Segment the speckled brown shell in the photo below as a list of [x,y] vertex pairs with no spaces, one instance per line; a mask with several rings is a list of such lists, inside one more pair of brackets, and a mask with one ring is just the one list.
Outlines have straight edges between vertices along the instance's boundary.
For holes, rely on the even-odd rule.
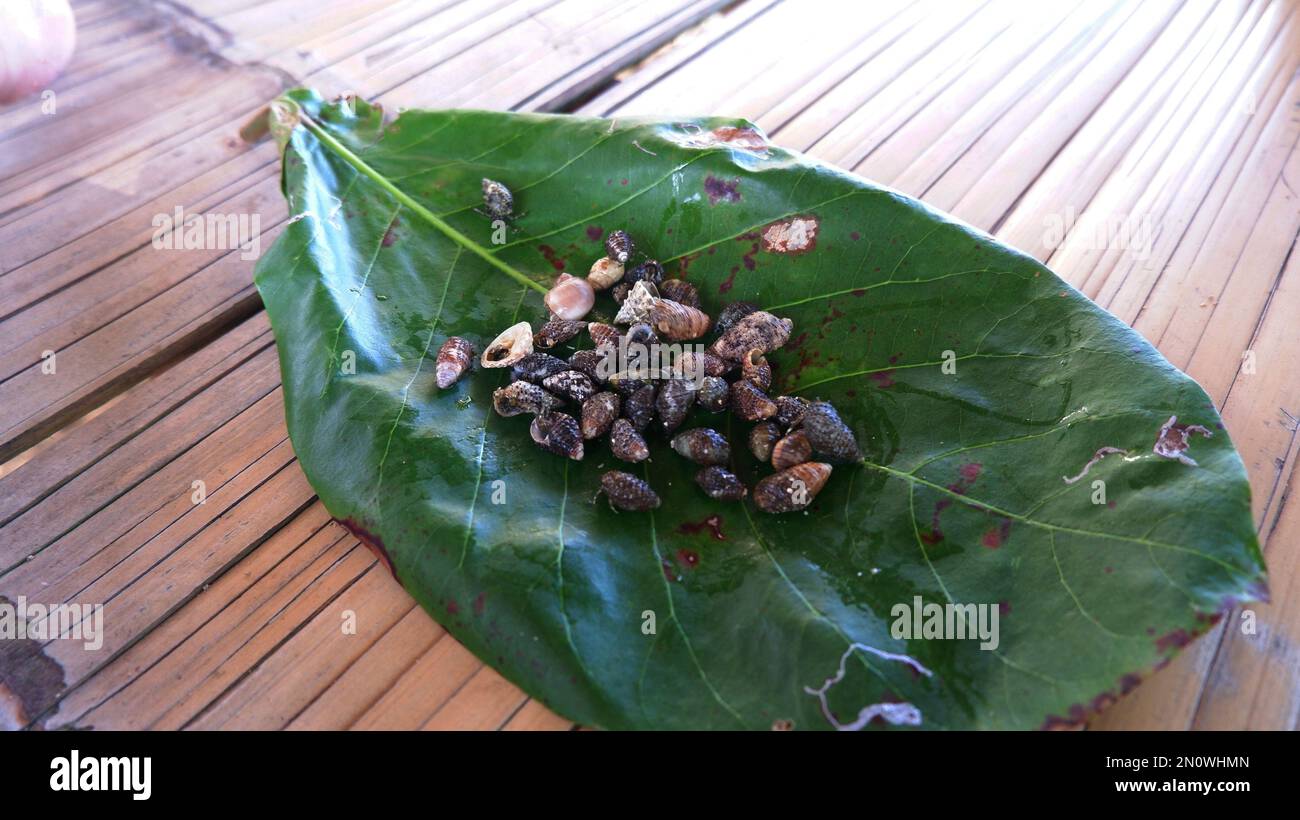
[[565,360],[546,353],[534,352],[516,362],[511,370],[511,379],[516,380],[522,380],[540,384],[547,377],[571,368]]
[[610,293],[616,304],[623,305],[632,289],[632,285],[624,281],[621,281],[610,288]]
[[779,396],[774,399],[777,406],[777,413],[774,417],[776,422],[787,429],[798,425],[802,419],[809,402],[802,398],[794,396]]
[[438,351],[435,362],[435,373],[437,388],[442,389],[448,388],[470,370],[474,351],[472,343],[462,337],[452,336],[445,341]]
[[537,444],[547,451],[575,460],[582,460],[584,453],[584,446],[579,423],[571,416],[558,412],[548,412],[534,418],[530,426],[530,435]]
[[742,360],[741,365],[742,378],[756,386],[764,392],[770,390],[772,378],[772,367],[759,350],[755,349],[748,352]]
[[661,501],[648,483],[627,472],[619,471],[608,471],[601,476],[601,490],[606,496],[613,507],[627,511],[640,512],[659,508]]
[[625,417],[614,420],[609,433],[609,443],[612,454],[621,460],[634,463],[645,460],[649,455],[648,447],[643,437]]
[[638,389],[625,399],[623,411],[624,415],[638,432],[644,432],[654,418],[656,399],[656,389],[654,385],[646,384]]
[[641,281],[645,281],[656,286],[664,279],[664,268],[657,260],[648,259],[627,270],[625,274],[624,281],[631,284]]
[[574,370],[566,370],[543,379],[542,385],[547,391],[575,402],[581,403],[595,393],[595,388],[590,378],[581,372]]
[[660,386],[656,399],[656,410],[663,432],[670,433],[677,429],[685,419],[696,399],[696,390],[690,382],[682,379],[668,379]]
[[840,418],[832,405],[824,401],[814,401],[806,408],[800,427],[807,437],[814,451],[823,458],[834,463],[848,463],[861,461],[863,457],[852,431]]
[[781,437],[780,428],[772,421],[763,421],[752,428],[748,437],[748,441],[751,452],[761,463],[770,461],[775,444]]
[[710,348],[710,352],[728,361],[740,361],[751,350],[757,349],[764,355],[780,348],[788,341],[793,325],[792,320],[779,318],[764,311],[755,311],[742,318],[729,330],[716,340]]
[[699,470],[695,477],[695,482],[708,495],[713,499],[727,501],[737,501],[745,497],[748,491],[744,484],[733,474],[720,466],[712,465]]
[[776,414],[777,406],[767,395],[751,382],[740,380],[731,385],[730,407],[733,413],[747,421],[760,421],[771,417]]
[[534,348],[548,349],[558,344],[571,340],[582,332],[588,324],[583,321],[553,318],[544,325],[534,336]]
[[703,311],[677,302],[662,298],[654,302],[650,312],[650,322],[659,335],[671,341],[680,341],[699,338],[706,334],[710,325],[710,319]]
[[771,460],[772,466],[777,470],[783,470],[805,462],[809,460],[813,452],[812,447],[803,431],[797,430],[788,434],[776,442],[772,449]]
[[698,291],[695,285],[685,280],[679,279],[666,279],[659,284],[658,288],[662,298],[668,299],[693,308],[702,309],[702,306]]
[[806,509],[825,485],[832,471],[831,464],[806,462],[786,469],[765,478],[755,486],[753,494],[754,503],[760,510],[770,513],[782,513]]
[[512,193],[504,184],[484,177],[481,182],[484,207],[490,217],[494,219],[508,220],[512,219],[514,202]]
[[484,349],[480,364],[486,368],[495,368],[512,366],[533,352],[533,332],[528,322],[521,322],[506,329]]
[[583,373],[595,383],[601,383],[600,374],[601,370],[600,366],[603,359],[603,354],[597,350],[589,349],[583,349],[574,352],[570,357],[568,363],[571,369]]
[[562,399],[551,394],[539,386],[526,381],[516,381],[493,392],[493,408],[502,417],[508,417],[524,414],[539,414],[562,407],[564,403]]
[[716,431],[708,428],[695,428],[681,432],[672,438],[671,445],[679,454],[701,465],[723,465],[730,459],[730,446],[726,439]]
[[615,420],[618,419],[621,408],[621,401],[615,393],[606,391],[593,394],[582,403],[580,427],[584,439],[591,440],[602,436],[609,432]]
[[721,412],[727,409],[730,397],[730,386],[724,379],[714,376],[705,376],[700,381],[696,399],[698,404],[711,413]]
[[678,373],[689,376],[703,374],[703,375],[721,377],[731,370],[733,365],[714,355],[703,351],[689,350],[681,355],[676,368]]

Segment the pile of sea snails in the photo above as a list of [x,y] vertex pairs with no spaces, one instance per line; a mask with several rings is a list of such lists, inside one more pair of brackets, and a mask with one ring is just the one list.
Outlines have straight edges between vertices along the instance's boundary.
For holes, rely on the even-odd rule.
[[[668,438],[673,451],[701,466],[694,481],[712,499],[738,502],[750,491],[730,469],[731,445],[722,434],[708,426],[679,430],[695,405],[710,413],[730,412],[753,425],[747,443],[754,456],[776,470],[753,486],[753,503],[767,513],[805,510],[825,485],[835,463],[854,463],[863,459],[854,435],[830,403],[786,395],[770,396],[774,370],[766,357],[789,340],[793,324],[742,300],[725,305],[715,320],[703,311],[696,287],[686,280],[666,278],[661,263],[639,255],[627,232],[616,229],[605,237],[606,255],[595,262],[585,278],[562,273],[544,299],[551,317],[536,333],[526,321],[506,329],[484,349],[479,363],[485,368],[510,368],[510,383],[492,393],[494,410],[501,416],[531,415],[530,435],[541,449],[580,461],[591,444],[604,438],[613,457],[634,464],[650,457],[648,438],[654,432]],[[707,352],[687,351],[664,373],[618,371],[615,361],[629,346],[702,339],[713,330]],[[659,507],[660,499],[647,482],[628,472],[612,470],[601,475],[601,490],[616,509],[644,512]],[[442,346],[436,360],[437,387],[446,389],[471,368],[474,347],[466,339],[451,336]],[[619,308],[612,323],[587,321],[599,291],[609,291]],[[548,352],[585,334],[595,343],[564,358]],[[485,195],[500,185],[484,179]]]

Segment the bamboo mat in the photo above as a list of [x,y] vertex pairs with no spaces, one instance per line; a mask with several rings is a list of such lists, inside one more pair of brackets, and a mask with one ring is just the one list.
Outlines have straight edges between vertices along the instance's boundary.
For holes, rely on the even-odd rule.
[[[353,91],[393,108],[461,106],[581,112],[612,116],[708,113],[752,117],[777,141],[919,197],[1034,255],[1143,334],[1210,391],[1247,465],[1275,603],[1252,606],[1258,633],[1244,635],[1234,614],[1092,724],[1094,728],[1295,728],[1300,720],[1300,506],[1286,504],[1297,458],[1300,408],[1300,263],[1291,258],[1300,218],[1292,180],[1300,163],[1300,16],[1291,0],[1036,2],[665,0],[79,0],[79,49],[47,112],[38,97],[0,111],[0,597],[106,602],[104,649],[90,653],[69,642],[0,647],[0,726],[120,728],[572,728],[477,660],[424,614],[353,537],[330,520],[297,467],[286,435],[274,342],[240,251],[155,251],[152,218],[174,211],[260,214],[265,248],[286,220],[274,146],[240,141],[239,127],[281,89],[304,83],[329,94]],[[1115,225],[1138,227],[1142,252],[1097,239]],[[357,634],[342,634],[340,612],[356,612]],[[57,352],[57,375],[42,373],[45,351]],[[192,504],[193,481],[205,482],[206,503]]]

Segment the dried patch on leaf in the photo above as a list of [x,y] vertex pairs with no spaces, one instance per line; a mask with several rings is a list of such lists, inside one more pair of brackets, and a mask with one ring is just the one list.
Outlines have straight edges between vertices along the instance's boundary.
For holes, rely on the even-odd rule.
[[1195,433],[1207,438],[1212,437],[1213,433],[1202,425],[1183,425],[1177,424],[1177,416],[1172,416],[1161,428],[1153,448],[1155,454],[1162,457],[1179,461],[1185,465],[1194,467],[1198,466],[1197,462],[1185,453],[1189,447],[1190,434]]
[[764,228],[761,237],[763,250],[770,253],[785,254],[805,253],[814,249],[819,227],[819,221],[814,216],[799,216],[789,219],[772,223]]

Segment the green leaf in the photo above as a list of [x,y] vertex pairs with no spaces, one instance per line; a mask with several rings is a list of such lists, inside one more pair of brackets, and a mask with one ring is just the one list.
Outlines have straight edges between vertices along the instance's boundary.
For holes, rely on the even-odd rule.
[[[284,146],[284,189],[295,217],[255,273],[279,343],[290,435],[302,467],[328,509],[389,559],[400,582],[454,637],[560,715],[602,727],[831,728],[882,702],[912,703],[924,728],[1035,727],[1079,720],[1127,690],[1235,604],[1266,594],[1244,469],[1207,395],[1137,335],[1033,260],[909,198],[773,145],[748,122],[706,118],[672,123],[465,111],[408,111],[386,127],[377,108],[355,99],[332,103],[298,90],[277,101],[276,133]],[[665,502],[654,513],[620,513],[593,499],[602,471],[620,466],[599,443],[578,463],[542,452],[529,439],[527,417],[496,418],[489,398],[506,374],[479,370],[444,392],[434,387],[433,356],[449,334],[484,345],[515,321],[543,322],[542,295],[561,268],[580,275],[602,254],[601,233],[623,227],[653,256],[699,287],[710,314],[730,300],[749,299],[795,322],[795,338],[772,358],[780,391],[830,400],[856,432],[867,462],[838,467],[808,513],[768,516],[746,503],[713,503],[691,482],[695,469],[657,439],[643,474]],[[978,641],[893,637],[897,605],[985,604],[998,614],[998,648],[984,651]],[[492,245],[489,221],[477,212],[483,176],[509,184],[522,214],[502,245]],[[778,252],[762,239],[769,226],[796,218],[816,221],[815,243],[798,253]],[[696,412],[686,425],[716,425],[735,442],[737,472],[750,484],[763,474],[741,444],[749,425]],[[1189,438],[1190,465],[1152,451],[1170,417],[1213,433]],[[1103,446],[1120,449],[1068,484]]]

